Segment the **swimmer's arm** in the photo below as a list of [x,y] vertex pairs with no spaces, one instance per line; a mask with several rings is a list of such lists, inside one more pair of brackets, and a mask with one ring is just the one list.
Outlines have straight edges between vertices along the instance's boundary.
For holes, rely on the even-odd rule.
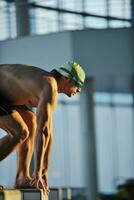
[[47,132],[45,131],[46,127],[50,129],[50,120],[52,116],[52,112],[53,96],[53,90],[51,85],[47,85],[43,91],[42,92],[40,96],[40,99],[38,104],[36,113],[37,119],[37,131],[39,134],[43,134],[44,132],[44,135],[47,135]]
[[51,131],[50,129],[51,134],[47,148],[46,152],[45,153],[44,162],[43,166],[42,177],[45,178],[47,174],[48,177],[48,173],[50,158],[51,152],[53,144],[53,130],[52,119],[51,117],[51,121],[50,125],[51,123],[50,127]]
[[42,101],[37,109],[36,115],[37,117],[37,134],[41,135],[39,136],[44,135],[46,138],[49,134],[50,128],[50,120],[52,116],[52,113],[51,104],[45,100],[43,101],[42,99]]
[[37,132],[35,148],[35,171],[36,175],[41,177],[42,175],[43,162],[46,146],[48,142],[48,137],[46,136],[50,135],[51,130],[50,126],[50,122],[52,117],[52,105],[51,107],[52,101],[52,93],[51,88],[47,88],[49,89],[45,89],[45,90],[42,94],[40,98],[40,100],[37,109]]

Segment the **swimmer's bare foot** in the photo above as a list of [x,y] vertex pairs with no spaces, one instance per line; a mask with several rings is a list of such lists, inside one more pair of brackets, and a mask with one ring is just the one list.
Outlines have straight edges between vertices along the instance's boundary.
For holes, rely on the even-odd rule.
[[43,181],[41,177],[36,177],[38,176],[34,177],[32,181],[31,180],[31,185],[32,185],[36,186],[37,189],[41,189],[42,190],[44,195],[48,195],[45,187],[43,183]]
[[36,185],[31,184],[32,180],[32,178],[28,177],[24,177],[22,178],[22,177],[15,180],[14,188],[18,189],[31,188],[36,188]]
[[49,187],[46,187],[46,195],[49,195],[50,191]]

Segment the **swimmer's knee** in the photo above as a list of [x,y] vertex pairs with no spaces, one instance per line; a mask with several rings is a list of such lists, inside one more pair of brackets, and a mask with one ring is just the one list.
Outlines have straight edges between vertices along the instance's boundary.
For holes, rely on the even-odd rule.
[[25,140],[29,138],[29,130],[27,129],[23,129],[20,135],[20,138],[23,140]]
[[14,137],[16,139],[17,143],[21,143],[25,141],[25,140],[29,138],[29,132],[28,128],[24,128],[15,132]]

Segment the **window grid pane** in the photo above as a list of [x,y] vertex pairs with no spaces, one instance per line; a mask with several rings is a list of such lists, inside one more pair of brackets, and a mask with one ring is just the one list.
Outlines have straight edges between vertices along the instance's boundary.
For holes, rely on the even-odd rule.
[[133,122],[134,118],[133,113],[133,95],[131,94],[113,93],[115,94],[109,93],[105,93],[99,92],[94,94],[95,110],[96,137],[97,159],[98,180],[99,184],[99,192],[106,193],[113,193],[117,192],[117,186],[120,182],[130,178],[134,177],[134,170],[133,172],[134,164],[134,156],[133,158],[134,150],[134,137],[133,133],[134,129]]
[[[131,22],[124,20],[127,19],[127,20],[131,19],[131,0],[91,0],[77,0],[79,1],[71,0],[44,0],[46,1],[41,0],[37,1],[38,0],[29,0],[29,3],[34,3],[38,6],[46,6],[56,10],[50,10],[43,8],[34,7],[29,6],[30,34],[42,34],[46,33],[62,31],[67,30],[74,30],[88,28],[96,28],[98,29],[110,27],[110,28],[127,27],[132,26]],[[16,29],[16,20],[15,7],[15,3],[10,3],[5,0],[1,0],[0,3],[0,41],[9,38],[13,38],[17,36]],[[113,17],[117,17],[117,20],[112,20],[107,18],[107,16]],[[71,13],[67,12],[67,11],[76,12],[75,14]],[[63,9],[62,12],[56,9]],[[85,16],[83,13],[90,14]],[[67,10],[65,13],[64,9]],[[97,15],[98,17],[93,16]]]
[[82,7],[83,3],[83,0],[77,0],[77,3],[76,0],[62,0],[60,4],[60,8],[61,8],[73,11],[83,11],[83,5]]
[[91,27],[89,28],[101,28],[99,29],[103,28],[106,28],[107,26],[107,21],[108,20],[99,18],[93,17],[86,17],[85,20],[85,27],[87,28]]
[[102,0],[96,1],[98,0],[92,1],[86,0],[85,3],[85,11],[91,14],[103,15],[104,17],[107,13],[106,0]]
[[82,19],[83,21],[82,16],[78,16],[74,14],[63,14],[62,16],[63,22],[62,20],[63,26],[62,24],[63,30],[69,30],[82,29],[83,24],[82,23]]

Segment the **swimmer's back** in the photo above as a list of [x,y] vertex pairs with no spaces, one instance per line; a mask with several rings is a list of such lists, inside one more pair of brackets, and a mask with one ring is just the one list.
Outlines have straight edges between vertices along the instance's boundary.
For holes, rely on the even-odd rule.
[[7,96],[8,100],[10,97],[11,101],[19,97],[22,98],[23,98],[23,96],[32,96],[40,92],[44,86],[44,81],[45,83],[46,78],[49,74],[48,72],[39,68],[33,66],[18,64],[4,64],[0,65],[0,92],[3,96]]
[[[0,77],[1,75],[8,76],[12,76],[25,79],[33,77],[32,78],[38,78],[42,75],[47,75],[48,72],[40,68],[33,66],[29,65],[17,64],[0,64]],[[33,76],[34,74],[34,77]]]

